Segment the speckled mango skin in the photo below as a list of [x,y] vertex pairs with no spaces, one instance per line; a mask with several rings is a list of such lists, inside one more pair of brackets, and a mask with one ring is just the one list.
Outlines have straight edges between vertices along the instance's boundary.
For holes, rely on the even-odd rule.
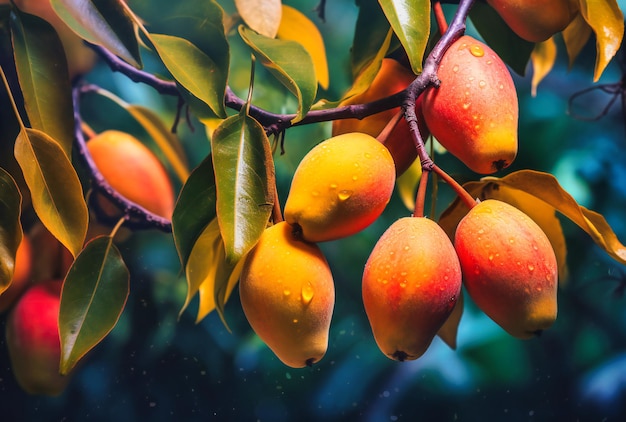
[[423,111],[426,123],[431,133],[448,151],[459,159],[473,171],[482,174],[490,174],[509,166],[516,157],[518,146],[518,101],[514,83],[506,66],[493,50],[481,42],[469,36],[463,36],[450,46],[443,57],[437,74],[441,82],[440,88],[431,87],[424,92]]
[[354,132],[333,137],[322,142],[310,150],[302,160],[294,174],[291,187],[285,204],[284,215],[287,222],[300,228],[304,239],[311,242],[329,241],[353,235],[367,227],[382,213],[390,199],[395,183],[395,168],[393,159],[386,147],[370,135]]
[[252,328],[283,363],[291,367],[298,368],[311,365],[319,361],[325,355],[328,345],[328,337],[335,298],[333,278],[328,263],[317,245],[303,241],[293,234],[294,229],[287,222],[281,222],[266,229],[259,241],[247,257],[242,270],[239,287],[240,297],[243,310]]
[[490,199],[477,204],[460,222],[456,230],[454,244],[462,266],[464,283],[468,292],[478,307],[512,336],[523,339],[530,338],[551,326],[555,321],[557,314],[557,290],[558,268],[555,254],[546,235],[532,219],[516,208],[501,201]]
[[418,359],[427,349],[432,340],[451,313],[459,297],[462,281],[460,264],[453,246],[445,232],[432,220],[421,217],[405,217],[394,222],[380,238],[374,248],[365,266],[362,283],[362,293],[364,306],[378,347],[389,358],[402,361]]

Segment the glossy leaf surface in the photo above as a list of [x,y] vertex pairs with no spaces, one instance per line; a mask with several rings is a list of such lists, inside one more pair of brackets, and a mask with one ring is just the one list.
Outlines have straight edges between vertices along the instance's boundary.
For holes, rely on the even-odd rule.
[[17,186],[14,180],[8,172],[0,167],[0,294],[10,285],[14,271],[16,253],[22,238],[22,229],[20,221],[21,195]]

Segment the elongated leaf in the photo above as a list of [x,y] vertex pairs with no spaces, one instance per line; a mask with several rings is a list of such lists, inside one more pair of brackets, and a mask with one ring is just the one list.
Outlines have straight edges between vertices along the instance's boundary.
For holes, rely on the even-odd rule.
[[226,80],[226,76],[213,60],[192,43],[185,39],[163,34],[151,34],[150,38],[163,62],[177,82],[198,98],[204,102],[220,117],[226,117],[224,102],[225,86],[222,82]]
[[255,33],[240,25],[239,32],[244,41],[251,47],[262,64],[292,93],[297,97],[299,105],[296,116],[292,121],[294,123],[302,119],[310,109],[315,99],[317,91],[317,83],[313,60],[302,45],[293,41],[272,39]]
[[594,82],[598,80],[608,64],[618,51],[623,39],[624,29],[624,17],[616,0],[597,1],[585,0],[580,0],[580,7],[581,13],[587,23],[589,24],[596,36],[596,47],[597,53],[594,74]]
[[562,32],[562,34],[569,60],[569,66],[571,68],[575,60],[591,36],[592,30],[583,17],[582,14],[578,14],[574,19]]
[[139,45],[135,30],[135,24],[119,0],[50,0],[52,7],[65,23],[80,36],[91,43],[103,46],[130,64],[138,68],[142,67]]
[[318,82],[322,88],[328,89],[329,81],[329,72],[324,41],[320,32],[315,24],[305,15],[296,9],[286,5],[282,5],[282,17],[277,36],[280,39],[296,41],[302,45],[312,58]]
[[216,178],[217,201],[216,206],[221,235],[225,243],[226,259],[233,263],[238,262],[256,243],[266,227],[274,203],[275,179],[274,167],[269,141],[261,125],[243,112],[225,120],[215,131],[211,141],[213,162]]
[[16,253],[19,245],[22,239],[22,228],[20,223],[21,197],[18,186],[10,174],[0,167],[0,295],[10,285],[14,271]]
[[64,282],[61,299],[59,315],[59,328],[61,340],[61,355],[60,370],[62,374],[67,374],[86,353],[102,341],[115,325],[124,309],[129,292],[129,272],[111,236],[100,236],[90,241],[76,259],[69,271]]
[[536,96],[538,85],[552,69],[555,63],[557,55],[557,51],[556,44],[553,38],[549,38],[548,40],[536,44],[531,55],[531,60],[533,67],[533,74],[531,84],[531,90],[532,96]]
[[421,73],[423,58],[430,34],[430,0],[378,0],[381,6],[396,35],[407,53],[413,71],[417,74]]
[[246,24],[255,31],[265,36],[272,38],[276,36],[281,20],[282,13],[281,0],[235,0],[235,4],[238,12]]
[[187,268],[187,262],[193,248],[204,229],[216,218],[216,191],[212,159],[210,155],[193,170],[180,192],[172,217],[172,230],[175,243],[183,268]]
[[359,8],[353,41],[350,52],[351,54],[351,65],[352,75],[355,80],[363,72],[365,67],[370,65],[373,60],[379,55],[381,51],[384,47],[383,56],[388,53],[391,38],[389,34],[394,33],[380,5],[377,0],[361,0],[357,1]]
[[31,127],[45,132],[58,142],[67,156],[71,158],[71,152],[74,135],[74,127],[70,80],[63,46],[56,32],[51,25],[41,18],[16,11],[12,13],[11,25],[16,66],[26,110]]
[[422,166],[420,160],[415,160],[411,166],[396,180],[396,189],[405,207],[411,212],[413,212],[415,208],[416,192],[422,173]]
[[20,132],[15,143],[15,155],[31,194],[34,209],[46,227],[75,257],[82,248],[86,236],[88,221],[88,210],[82,194],[82,189],[80,181],[71,163],[57,142],[41,131],[34,129],[25,129]]

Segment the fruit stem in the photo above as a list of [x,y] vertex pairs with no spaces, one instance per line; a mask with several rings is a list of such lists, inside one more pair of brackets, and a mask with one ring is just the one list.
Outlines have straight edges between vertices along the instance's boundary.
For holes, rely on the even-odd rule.
[[276,224],[283,221],[284,220],[283,215],[280,208],[280,204],[278,192],[276,185],[274,187],[274,202],[272,210],[272,220],[274,224]]
[[459,197],[466,205],[471,210],[477,203],[476,199],[471,196],[468,191],[463,188],[459,183],[442,169],[433,163],[429,170],[431,170],[445,181],[449,185],[450,185],[455,192]]
[[424,217],[425,200],[426,196],[427,186],[430,173],[430,170],[426,170],[423,168],[417,192],[413,216],[416,217]]
[[376,139],[384,145],[389,137],[389,136],[403,116],[404,113],[400,110],[392,117],[379,134]]
[[435,1],[433,4],[433,9],[436,20],[439,30],[440,34],[442,35],[448,30],[448,26],[444,12],[440,1]]

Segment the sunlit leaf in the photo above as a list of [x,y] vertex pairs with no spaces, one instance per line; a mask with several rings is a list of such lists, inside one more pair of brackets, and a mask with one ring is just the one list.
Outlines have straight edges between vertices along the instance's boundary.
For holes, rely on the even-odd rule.
[[71,151],[74,138],[74,130],[73,109],[69,76],[63,46],[53,27],[41,18],[14,10],[11,16],[11,25],[16,66],[28,119],[31,127],[47,133],[58,142],[67,156],[71,158]]
[[177,82],[198,98],[204,102],[220,117],[226,117],[224,105],[225,84],[226,76],[215,62],[195,45],[185,39],[163,34],[151,34],[150,38],[163,62]]
[[328,89],[329,81],[329,73],[325,47],[323,38],[316,25],[305,15],[296,9],[286,5],[282,5],[282,19],[277,34],[278,39],[291,40],[300,43],[310,55],[313,61],[317,79],[322,88]]
[[378,0],[395,33],[406,51],[414,73],[419,74],[422,69],[422,62],[424,54],[430,34],[430,0],[416,0],[412,1],[400,0]]
[[282,13],[281,0],[234,0],[237,10],[244,21],[250,28],[262,35],[272,38],[276,37],[281,20]]
[[624,17],[616,0],[597,1],[585,0],[580,0],[580,7],[581,13],[585,20],[591,27],[596,36],[596,47],[597,53],[594,74],[594,82],[598,80],[608,64],[618,51],[622,41],[624,32]]
[[552,69],[555,63],[557,55],[557,51],[556,44],[553,38],[549,38],[548,40],[536,44],[531,55],[531,60],[533,67],[533,74],[531,84],[531,90],[532,96],[536,96],[538,85]]
[[100,236],[87,243],[84,249],[77,257],[66,276],[63,286],[59,314],[59,327],[61,342],[61,355],[60,370],[62,374],[67,374],[85,354],[103,340],[116,324],[125,306],[129,291],[129,272],[111,236]]
[[0,295],[10,285],[13,276],[16,253],[22,238],[22,229],[20,221],[21,199],[21,195],[18,187],[11,175],[0,167]]
[[366,66],[370,66],[371,62],[380,54],[384,48],[383,56],[387,54],[389,49],[391,37],[393,31],[380,5],[377,0],[359,0],[357,3],[359,7],[359,12],[357,18],[352,45],[350,51],[352,76],[356,79],[358,75],[362,74]]
[[440,329],[437,334],[451,349],[456,350],[457,344],[457,337],[458,329],[464,308],[464,297],[462,289],[453,310],[453,311]]
[[75,257],[81,249],[86,236],[88,221],[88,213],[86,204],[82,194],[82,189],[80,181],[70,161],[56,141],[43,132],[35,129],[25,129],[20,132],[15,143],[15,157],[19,164],[31,194],[34,209],[46,227]]
[[309,110],[315,99],[317,91],[317,83],[314,65],[312,58],[302,45],[295,41],[273,39],[255,33],[240,25],[239,32],[243,39],[253,50],[261,63],[293,94],[297,97],[299,105],[296,116],[292,122],[294,123],[302,119]]
[[422,174],[422,166],[420,160],[415,160],[411,165],[396,181],[396,189],[405,207],[411,212],[413,212],[415,208],[416,191]]
[[137,68],[141,67],[141,58],[139,50],[139,45],[135,30],[135,25],[131,16],[127,13],[125,8],[119,0],[50,0],[52,7],[65,23],[80,36],[91,43],[102,46]]
[[592,31],[591,27],[587,23],[581,14],[577,14],[573,21],[562,31],[562,34],[569,60],[569,66],[572,66],[576,58],[590,38]]
[[187,267],[187,262],[196,241],[205,228],[216,216],[216,192],[213,168],[212,157],[209,156],[193,170],[180,192],[172,217],[172,230],[175,243],[183,268]]
[[211,141],[213,162],[216,178],[217,200],[216,206],[221,234],[225,245],[226,257],[231,263],[236,263],[254,246],[265,229],[273,207],[275,187],[275,178],[273,161],[269,141],[261,125],[243,112],[225,120],[215,131]]

